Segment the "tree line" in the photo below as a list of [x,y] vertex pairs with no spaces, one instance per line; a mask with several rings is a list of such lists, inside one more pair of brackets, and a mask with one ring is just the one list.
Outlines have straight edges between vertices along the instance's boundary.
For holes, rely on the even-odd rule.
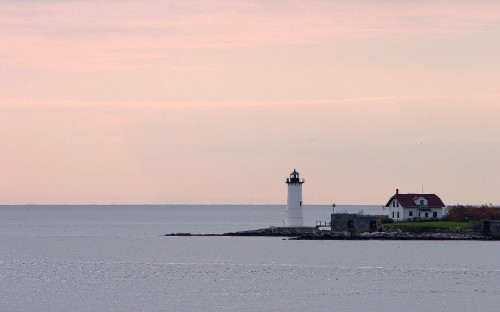
[[446,213],[443,218],[444,220],[455,221],[470,221],[493,220],[500,220],[500,207],[489,205],[476,206],[468,205],[455,205],[453,206],[449,206]]

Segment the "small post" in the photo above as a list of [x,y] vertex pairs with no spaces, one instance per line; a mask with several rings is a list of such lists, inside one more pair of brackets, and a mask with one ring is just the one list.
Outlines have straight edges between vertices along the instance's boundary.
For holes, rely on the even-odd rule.
[[334,202],[332,205],[332,211],[334,215],[335,213],[335,209],[336,205]]

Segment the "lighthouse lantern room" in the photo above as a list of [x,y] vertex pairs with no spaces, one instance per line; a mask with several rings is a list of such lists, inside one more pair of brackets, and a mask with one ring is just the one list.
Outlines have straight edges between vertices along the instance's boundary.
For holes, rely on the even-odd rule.
[[299,173],[295,170],[290,174],[290,178],[285,179],[288,186],[287,204],[286,211],[286,223],[285,223],[287,227],[303,227],[304,225],[303,219],[302,196],[302,184],[306,181],[299,179]]

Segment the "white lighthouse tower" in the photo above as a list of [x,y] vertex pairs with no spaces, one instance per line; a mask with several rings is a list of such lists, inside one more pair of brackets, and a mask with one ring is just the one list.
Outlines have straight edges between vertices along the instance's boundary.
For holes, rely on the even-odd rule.
[[294,171],[290,174],[290,178],[285,179],[288,186],[287,204],[286,211],[286,227],[303,227],[304,225],[303,219],[302,198],[302,184],[304,183],[304,179],[300,180],[298,172],[294,168]]

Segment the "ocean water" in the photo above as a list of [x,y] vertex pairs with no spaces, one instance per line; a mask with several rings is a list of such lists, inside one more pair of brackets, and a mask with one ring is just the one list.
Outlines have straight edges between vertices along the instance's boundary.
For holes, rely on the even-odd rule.
[[[161,235],[174,232],[219,233],[279,225],[284,215],[284,206],[166,206],[0,206],[0,311],[322,311],[426,311],[500,311],[500,242],[455,241],[295,241],[278,238],[244,237],[166,237]],[[330,206],[305,206],[306,224],[327,220],[331,210]],[[381,213],[381,206],[342,206],[336,208],[354,212],[361,209],[366,213]]]

